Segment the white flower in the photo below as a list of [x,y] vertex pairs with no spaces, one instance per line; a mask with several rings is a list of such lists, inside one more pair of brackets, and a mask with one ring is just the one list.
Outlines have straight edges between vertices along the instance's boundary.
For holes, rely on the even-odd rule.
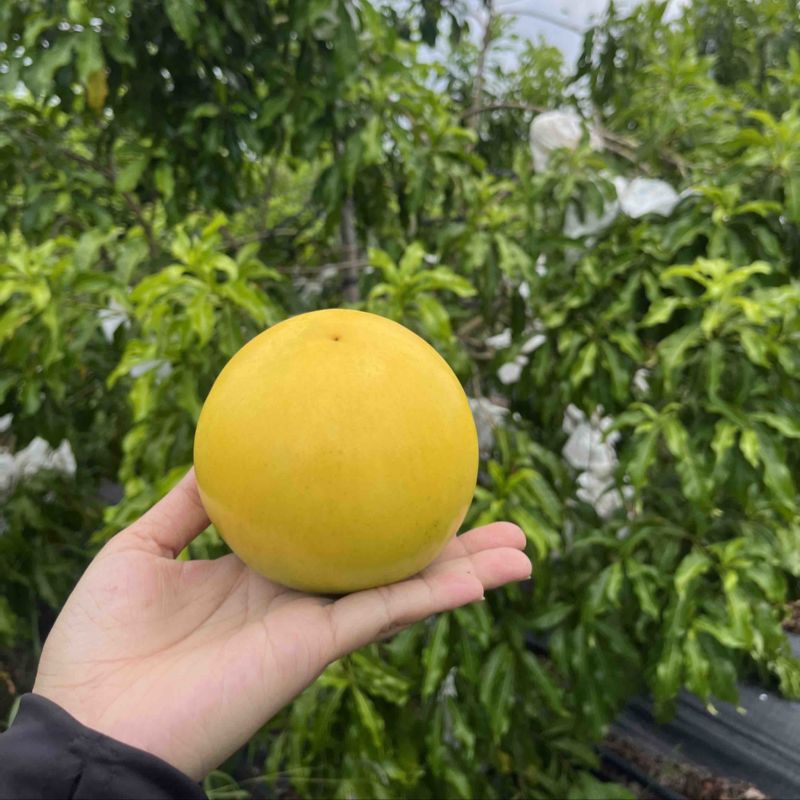
[[74,476],[76,469],[76,460],[70,444],[66,439],[61,441],[57,449],[51,453],[51,468],[70,476]]
[[621,490],[617,488],[613,475],[618,463],[614,443],[621,437],[618,431],[608,431],[613,424],[613,417],[603,415],[603,408],[599,405],[590,418],[576,406],[570,404],[565,411],[562,428],[569,436],[562,453],[566,461],[575,469],[582,470],[577,479],[578,487],[576,494],[579,499],[593,506],[600,518],[607,519],[623,506],[625,500],[633,495],[634,489],[626,484]]
[[604,495],[609,488],[613,486],[613,480],[606,476],[600,476],[592,472],[583,472],[578,477],[577,481],[579,488],[576,493],[578,498],[593,505]]
[[521,352],[525,354],[530,354],[543,345],[547,340],[545,335],[538,333],[528,339],[521,347]]
[[52,451],[46,440],[37,436],[22,450],[15,454],[16,470],[19,477],[25,477],[30,476],[49,466],[52,456]]
[[623,507],[624,502],[621,494],[618,490],[614,489],[602,495],[594,504],[595,512],[603,519],[608,519],[619,509]]
[[627,216],[637,219],[647,214],[654,213],[663,216],[669,216],[680,201],[681,197],[671,185],[662,180],[639,177],[635,177],[619,195],[620,208]]
[[583,411],[573,404],[569,404],[566,408],[562,425],[562,430],[567,433],[572,433],[578,425],[582,423],[586,420],[586,416]]
[[[540,172],[546,170],[552,151],[561,148],[575,150],[581,142],[585,124],[582,118],[573,110],[554,110],[538,114],[532,121],[530,129],[530,145],[535,171]],[[602,139],[593,127],[588,126],[590,147],[595,150],[602,150]]]
[[122,325],[129,327],[129,317],[124,307],[112,298],[106,308],[99,311],[98,316],[100,320],[101,328],[104,336],[108,342],[112,342],[116,330]]
[[575,492],[579,499],[593,506],[597,514],[603,519],[607,519],[613,515],[615,511],[623,507],[624,501],[632,495],[633,489],[629,486],[624,486],[621,491],[615,488],[614,480],[609,476],[602,477],[590,472],[584,472],[578,478],[579,489]]
[[479,449],[483,453],[490,453],[494,442],[494,431],[503,421],[509,410],[504,407],[494,403],[487,398],[468,398],[475,422],[478,434]]
[[54,469],[73,476],[77,465],[70,444],[67,440],[62,440],[57,449],[53,450],[44,439],[36,436],[25,449],[16,454],[17,472],[23,476],[32,474],[42,469]]
[[593,472],[597,475],[604,476],[612,473],[617,463],[616,455],[613,445],[604,439],[602,431],[586,423],[577,426],[569,438],[563,449],[562,453],[565,459],[572,467]]
[[15,454],[5,450],[0,450],[0,495],[9,492],[17,482],[46,469],[55,470],[70,476],[75,475],[76,465],[75,458],[70,443],[64,439],[54,451],[42,437],[36,437],[24,448]]
[[645,395],[649,390],[649,379],[650,371],[645,368],[639,368],[634,374],[632,381],[633,388]]
[[521,375],[523,364],[519,363],[518,359],[504,364],[498,369],[497,373],[498,379],[505,385],[515,384],[519,379]]
[[0,451],[0,497],[10,490],[16,481],[16,465],[14,455],[6,451]]
[[509,347],[511,343],[511,328],[507,328],[500,333],[487,338],[485,342],[488,346],[496,350]]

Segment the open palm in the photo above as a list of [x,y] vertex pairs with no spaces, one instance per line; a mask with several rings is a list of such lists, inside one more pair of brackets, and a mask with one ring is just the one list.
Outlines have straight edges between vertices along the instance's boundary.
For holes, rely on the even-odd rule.
[[213,561],[179,561],[174,558],[209,523],[198,496],[192,471],[170,493],[139,520],[111,540],[93,560],[63,608],[44,647],[34,691],[54,701],[87,726],[156,755],[198,780],[237,749],[265,722],[319,675],[327,664],[361,646],[391,634],[424,617],[482,599],[485,589],[528,577],[532,566],[522,551],[526,538],[516,526],[504,522],[486,526],[453,539],[434,563],[418,575],[406,581],[333,599],[289,590],[254,573],[233,554]]

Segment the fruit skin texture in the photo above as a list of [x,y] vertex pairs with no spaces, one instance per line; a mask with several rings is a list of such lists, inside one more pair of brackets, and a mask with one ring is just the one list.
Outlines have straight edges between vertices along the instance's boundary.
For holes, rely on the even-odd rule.
[[344,593],[401,580],[425,568],[459,529],[474,493],[478,464],[477,432],[465,393],[448,364],[430,345],[402,325],[366,312],[333,309],[307,313],[283,321],[251,340],[223,367],[204,404],[195,434],[194,461],[201,498],[210,518],[233,551],[254,570],[275,581],[295,589],[323,593]]

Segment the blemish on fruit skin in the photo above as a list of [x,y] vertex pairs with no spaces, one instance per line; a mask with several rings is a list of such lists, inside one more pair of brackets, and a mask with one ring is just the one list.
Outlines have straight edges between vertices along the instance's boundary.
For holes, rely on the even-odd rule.
[[339,334],[335,334],[331,337],[333,341],[340,341],[341,338]]

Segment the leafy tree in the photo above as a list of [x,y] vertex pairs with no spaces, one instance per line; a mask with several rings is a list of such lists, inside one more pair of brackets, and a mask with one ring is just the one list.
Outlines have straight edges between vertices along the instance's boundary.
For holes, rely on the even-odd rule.
[[[469,524],[505,516],[525,529],[537,579],[341,660],[206,783],[210,795],[224,798],[263,782],[275,794],[289,784],[309,797],[620,797],[623,791],[597,781],[595,744],[631,693],[649,690],[666,716],[683,686],[708,702],[735,699],[737,677],[756,672],[790,696],[800,696],[800,673],[781,629],[784,602],[797,597],[800,556],[798,469],[800,202],[800,56],[793,5],[783,0],[694,0],[674,23],[664,22],[665,3],[646,3],[624,17],[614,9],[588,34],[574,75],[547,44],[528,44],[512,68],[492,57],[506,40],[504,21],[487,5],[488,28],[477,44],[459,35],[466,23],[458,4],[414,3],[404,12],[363,2],[116,2],[26,0],[0,8],[0,410],[4,504],[0,522],[0,673],[21,653],[35,654],[52,616],[96,546],[167,490],[190,463],[193,430],[204,395],[225,360],[253,334],[291,313],[346,304],[391,316],[414,328],[449,358],[483,418],[484,457]],[[530,122],[545,110],[559,108],[583,115],[583,137],[547,154],[545,169],[534,169],[528,141]],[[50,457],[37,465],[21,456],[36,438],[69,443],[78,465],[74,479]],[[225,549],[212,527],[180,556],[211,558]],[[448,39],[449,57],[433,61],[423,46]],[[645,212],[655,190],[669,198]]]

